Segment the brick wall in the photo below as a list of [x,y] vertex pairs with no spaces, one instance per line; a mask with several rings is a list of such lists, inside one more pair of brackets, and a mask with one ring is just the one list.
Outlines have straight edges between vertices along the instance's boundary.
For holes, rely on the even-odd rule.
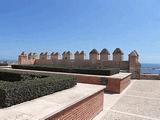
[[113,92],[120,93],[130,84],[130,82],[131,76],[127,76],[127,77],[123,79],[119,79],[109,78],[108,80],[107,89],[106,87],[107,91]]
[[120,81],[120,91],[118,92],[121,92],[129,85],[131,81],[130,82],[131,76],[129,76],[124,79]]
[[83,100],[78,103],[77,103],[62,111],[47,119],[48,120],[89,120],[93,118],[99,113],[103,110],[103,99],[104,91],[101,91]]
[[74,76],[77,78],[78,82],[82,83],[95,84],[102,85],[101,78],[102,77],[89,76],[77,75],[79,76]]
[[[79,76],[74,76],[77,78],[78,82],[83,83],[93,84],[104,85],[106,85],[106,91],[114,92],[117,93],[121,93],[130,83],[131,75],[127,76],[122,79],[111,77],[107,77],[101,76],[103,77],[97,76],[91,76],[77,75]],[[105,80],[106,80],[106,84],[105,84]]]
[[123,70],[128,70],[129,68],[129,61],[124,61],[116,62],[111,60],[109,61],[103,61],[102,65],[103,63],[103,66],[111,68],[119,68]]
[[120,89],[120,79],[109,79],[108,82],[106,89],[106,90],[110,92],[114,92],[119,93]]
[[98,61],[93,64],[90,60],[81,60],[77,61],[73,60],[63,60],[53,61],[49,59],[50,60],[46,60],[38,59],[35,61],[35,64],[47,64],[60,65],[72,67],[105,67],[114,68],[118,68],[128,70],[129,68],[129,62],[127,61],[122,61],[118,62],[112,61],[104,61],[96,60]]
[[147,79],[154,80],[152,79],[156,80],[159,80],[160,79],[160,75],[156,74],[141,74],[140,78],[143,79]]

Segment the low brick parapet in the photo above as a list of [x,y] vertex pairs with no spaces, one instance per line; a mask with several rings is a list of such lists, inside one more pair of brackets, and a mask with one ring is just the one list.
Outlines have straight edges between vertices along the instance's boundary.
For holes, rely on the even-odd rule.
[[117,73],[119,74],[115,74],[111,76],[108,76],[108,78],[121,79],[121,80],[128,77],[129,76],[131,76],[131,73]]
[[118,73],[120,74],[116,74],[112,76],[110,76],[109,75],[108,80],[107,89],[106,87],[107,91],[113,92],[120,93],[130,84],[131,77],[131,73]]
[[106,91],[112,92],[115,93],[120,93],[130,84],[131,74],[132,73],[119,73],[111,76],[107,76],[91,75],[76,75],[76,76],[78,80],[78,82],[92,84],[106,85]]
[[27,74],[27,73],[34,74],[38,74],[38,73],[42,75],[51,75],[56,74],[67,75],[76,77],[79,83],[85,83],[92,84],[105,85],[106,87],[106,91],[108,91],[118,93],[122,92],[125,88],[129,85],[131,77],[131,73],[120,73],[113,75],[109,76],[99,75],[93,75],[83,74],[71,73],[55,72],[41,71],[31,70],[15,69],[0,69],[1,70],[6,71],[4,70],[8,71],[17,72]]
[[103,105],[104,87],[105,86],[84,84],[78,83],[75,87],[65,90],[49,95],[42,97],[20,104],[7,108],[0,109],[0,112],[1,120],[14,120],[12,119],[20,120],[24,119],[29,120],[78,120],[88,120],[94,118],[97,114],[103,110]]
[[159,80],[160,79],[160,75],[158,74],[141,74],[140,77],[140,79],[155,80]]

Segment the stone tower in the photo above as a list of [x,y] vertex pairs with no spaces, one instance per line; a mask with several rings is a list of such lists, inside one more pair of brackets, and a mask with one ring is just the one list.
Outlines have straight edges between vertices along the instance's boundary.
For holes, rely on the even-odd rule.
[[31,51],[28,55],[28,60],[31,60],[32,58],[32,53]]
[[61,56],[59,52],[56,52],[54,55],[54,59],[57,60],[61,59]]
[[66,54],[67,60],[71,60],[72,58],[72,54],[69,50]]
[[99,59],[99,52],[95,49],[93,49],[89,54],[89,58],[92,63],[96,63]]
[[118,62],[124,61],[123,60],[123,56],[124,54],[120,48],[116,48],[113,53],[113,61]]
[[79,51],[76,51],[74,55],[75,61],[78,61],[79,59]]
[[27,64],[28,58],[27,59],[27,54],[24,53],[26,52],[23,52],[19,55],[18,60],[18,64]]
[[79,60],[82,61],[85,59],[85,55],[84,51],[81,51],[79,54]]
[[45,52],[44,56],[44,60],[48,60],[49,57],[48,52]]
[[136,50],[132,51],[129,55],[129,72],[132,73],[132,78],[140,79],[140,68],[141,66],[139,62],[139,56]]
[[43,60],[43,57],[44,53],[42,51],[40,54],[40,59]]
[[110,56],[110,54],[108,50],[104,48],[100,53],[100,60],[103,61],[108,61]]
[[51,60],[56,61],[58,61],[60,59],[60,55],[57,51],[56,53],[52,52],[51,55]]
[[48,58],[48,53],[47,52],[45,53],[42,52],[40,55],[40,59],[43,60],[47,60]]
[[65,60],[67,59],[67,55],[65,54],[68,52],[64,51],[62,54],[62,59]]
[[53,52],[49,55],[51,56],[51,60],[54,60],[54,54],[56,53]]

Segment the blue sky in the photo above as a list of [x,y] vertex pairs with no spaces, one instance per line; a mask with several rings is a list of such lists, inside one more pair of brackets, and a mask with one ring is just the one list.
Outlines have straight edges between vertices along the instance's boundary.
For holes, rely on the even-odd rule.
[[51,52],[54,51],[58,51],[62,52],[65,50],[69,50],[73,52],[77,50],[84,50],[87,54],[91,49],[95,48],[100,51],[101,49],[106,48],[112,53],[115,48],[119,47],[124,51],[125,55],[125,59],[127,59],[129,53],[133,50],[137,50],[140,55],[140,61],[147,63],[160,63],[160,0],[0,0],[0,55],[1,59],[16,59],[18,55],[21,51],[32,52],[30,51],[38,52],[47,51]]

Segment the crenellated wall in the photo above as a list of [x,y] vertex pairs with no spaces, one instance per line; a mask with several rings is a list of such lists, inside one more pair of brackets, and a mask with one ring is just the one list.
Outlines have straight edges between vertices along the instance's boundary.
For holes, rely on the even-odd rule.
[[132,73],[132,78],[140,78],[140,69],[139,56],[137,52],[135,50],[130,53],[128,59],[128,61],[124,61],[123,59],[123,55],[124,55],[121,49],[120,48],[116,48],[112,54],[113,56],[112,60],[110,60],[110,54],[108,50],[107,49],[103,49],[100,53],[95,49],[92,50],[89,54],[89,59],[86,59],[86,55],[83,50],[82,52],[77,51],[74,55],[69,51],[65,51],[62,55],[57,52],[55,54],[54,52],[49,55],[46,51],[46,53],[42,53],[39,55],[35,53],[29,53],[28,55],[23,52],[19,55],[18,62],[20,64],[51,64],[63,66],[74,67],[94,67],[101,68],[105,67],[114,68],[119,68],[122,70],[126,70]]

